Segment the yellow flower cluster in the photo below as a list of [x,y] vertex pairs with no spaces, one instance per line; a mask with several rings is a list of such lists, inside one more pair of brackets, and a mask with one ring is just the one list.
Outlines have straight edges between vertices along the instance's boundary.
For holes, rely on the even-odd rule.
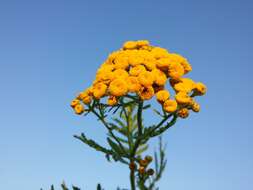
[[[90,104],[93,99],[100,99],[104,97],[108,97],[107,102],[108,105],[113,106],[117,104],[119,98],[128,94],[129,93],[135,93],[143,100],[148,100],[155,96],[156,96],[158,102],[162,105],[164,110],[169,113],[177,112],[178,115],[183,118],[187,117],[190,109],[197,113],[201,107],[194,101],[192,97],[205,94],[206,88],[204,84],[195,82],[189,78],[183,78],[183,76],[192,70],[191,66],[188,62],[187,59],[178,54],[168,52],[166,49],[159,47],[151,46],[147,40],[141,40],[139,41],[126,41],[121,49],[110,54],[105,62],[101,65],[96,74],[96,77],[91,87],[80,93],[76,99],[71,104],[77,114],[82,114],[84,111],[81,102],[85,104]],[[164,88],[168,80],[175,92],[175,97],[171,100],[171,93]]]

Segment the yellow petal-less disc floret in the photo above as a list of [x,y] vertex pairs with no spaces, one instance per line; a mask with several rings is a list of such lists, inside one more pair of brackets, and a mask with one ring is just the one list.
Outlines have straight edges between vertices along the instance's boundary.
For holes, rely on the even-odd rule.
[[162,103],[169,99],[170,95],[169,91],[165,90],[160,90],[162,91],[158,91],[156,94],[156,97],[158,102]]
[[177,109],[177,102],[174,100],[168,99],[170,100],[166,100],[163,105],[163,108],[166,112],[171,113],[175,112]]
[[126,81],[122,78],[118,78],[114,80],[110,83],[109,90],[109,91],[111,94],[112,95],[117,97],[122,96],[126,94],[128,90],[128,87]]

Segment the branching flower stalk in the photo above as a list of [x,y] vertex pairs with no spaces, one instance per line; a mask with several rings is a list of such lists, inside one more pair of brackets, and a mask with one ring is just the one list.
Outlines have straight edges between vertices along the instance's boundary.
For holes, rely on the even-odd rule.
[[[98,70],[95,79],[90,87],[80,93],[71,103],[71,105],[77,115],[83,115],[94,114],[107,130],[107,138],[108,146],[104,147],[93,140],[88,138],[83,134],[73,136],[92,148],[104,154],[108,161],[115,160],[127,165],[131,171],[129,175],[131,190],[154,190],[156,182],[161,178],[161,174],[164,170],[167,161],[164,157],[164,150],[160,142],[159,150],[160,156],[160,163],[156,152],[154,158],[155,166],[155,170],[149,167],[154,157],[142,154],[148,149],[148,144],[149,140],[155,137],[160,137],[166,130],[175,125],[178,118],[188,118],[190,110],[199,112],[200,106],[193,98],[206,94],[206,86],[202,83],[196,82],[189,78],[182,77],[193,69],[186,59],[179,54],[171,53],[163,48],[152,46],[145,40],[139,41],[127,41],[120,50],[113,52]],[[151,99],[155,96],[161,106],[160,110],[153,109],[154,113],[158,115],[162,119],[157,123],[145,127],[143,121],[147,110],[151,110],[153,106]],[[168,89],[167,86],[171,88],[175,93]]]

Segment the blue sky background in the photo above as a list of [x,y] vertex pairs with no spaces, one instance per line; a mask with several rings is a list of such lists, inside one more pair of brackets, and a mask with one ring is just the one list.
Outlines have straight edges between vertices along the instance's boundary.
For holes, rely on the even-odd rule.
[[253,16],[253,2],[248,0],[178,1],[116,1],[111,0],[103,1],[59,0],[29,1],[0,0],[0,145],[0,189],[9,190],[35,190],[41,187],[48,189],[51,183],[58,185],[64,180],[69,184],[75,184],[85,189],[94,189],[98,181],[108,190],[116,189],[117,185],[129,188],[128,168],[119,164],[108,163],[101,154],[90,149],[73,138],[72,135],[85,131],[88,136],[104,144],[105,130],[91,117],[78,117],[72,113],[69,103],[76,93],[90,85],[97,68],[106,58],[109,52],[118,49],[125,40],[149,39],[151,43],[181,54],[188,58],[194,69],[189,76],[198,81],[203,81],[208,87],[207,96],[198,99],[203,108],[199,114],[192,114],[189,119],[179,121],[176,126],[165,133],[164,138],[168,144],[167,148],[168,164],[165,174],[159,184],[161,189],[188,190],[229,190],[253,189],[253,155],[252,102],[253,92],[252,88],[253,30],[252,20]]

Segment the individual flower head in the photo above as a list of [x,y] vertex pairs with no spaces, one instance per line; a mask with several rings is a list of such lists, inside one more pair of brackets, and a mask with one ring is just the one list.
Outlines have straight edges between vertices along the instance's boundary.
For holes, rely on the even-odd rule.
[[73,101],[72,99],[71,106],[73,109],[76,105],[80,104],[80,100],[76,99],[74,99]]
[[123,48],[125,50],[130,49],[133,50],[131,49],[136,49],[138,45],[139,44],[135,41],[128,41],[124,43]]
[[102,97],[106,94],[107,86],[107,85],[101,82],[94,84],[93,89],[93,95],[96,99],[100,99]]
[[182,109],[178,110],[177,115],[182,118],[187,118],[189,115],[189,110],[186,108],[180,108]]
[[184,74],[186,74],[190,72],[191,70],[192,72],[192,68],[190,64],[187,60],[187,59],[184,58],[180,63],[184,68]]
[[146,69],[143,65],[136,65],[138,66],[131,67],[129,71],[129,74],[132,76],[137,76],[141,73],[147,70]]
[[190,99],[192,98],[188,96],[187,93],[184,92],[180,92],[175,95],[175,100],[176,98],[177,103],[182,104],[190,104],[192,99]]
[[123,56],[120,56],[116,57],[114,61],[114,65],[115,69],[126,69],[129,65],[128,61],[128,57]]
[[158,69],[154,69],[153,71],[152,69],[152,74],[154,78],[154,82],[158,85],[162,86],[166,84],[167,78],[165,73]]
[[163,103],[163,108],[166,112],[171,113],[175,112],[177,109],[177,102],[174,100],[169,99],[167,100]]
[[169,91],[165,90],[162,90],[156,93],[156,97],[158,102],[162,103],[169,99],[170,95]]
[[139,40],[138,42],[137,40],[137,45],[138,47],[149,46],[149,41],[147,40]]
[[195,112],[199,112],[200,110],[200,105],[198,103],[194,102],[191,107],[191,109]]
[[151,51],[151,55],[152,54],[154,58],[158,59],[162,58],[170,56],[169,55],[169,53],[166,49],[158,47],[154,47]]
[[118,101],[116,96],[109,96],[107,102],[108,105],[112,106],[116,105]]
[[129,92],[138,92],[140,90],[141,86],[137,77],[131,76],[129,76],[127,80],[128,88]]
[[131,66],[136,66],[144,63],[144,59],[145,61],[144,57],[140,56],[139,53],[134,53],[130,55],[128,59],[128,61]]
[[176,62],[173,62],[169,64],[168,73],[169,76],[173,79],[177,79],[181,78],[184,74],[184,67],[180,64]]
[[152,86],[147,86],[149,87],[141,87],[141,88],[138,93],[138,94],[142,100],[147,100],[151,99],[154,95],[154,90]]
[[207,90],[206,86],[202,83],[199,82],[195,84],[194,90],[197,95],[204,95],[205,94]]
[[124,78],[118,78],[114,80],[110,83],[109,90],[110,94],[117,97],[122,96],[126,94],[128,90],[128,87],[126,81],[125,82]]
[[140,83],[141,84],[146,87],[151,86],[153,84],[154,80],[154,78],[151,72],[147,71],[143,71],[145,72],[141,72],[138,76],[138,79]]
[[82,100],[83,103],[86,104],[90,104],[92,100],[91,96],[89,95],[87,91],[84,91],[80,93],[78,97],[81,101]]
[[113,79],[120,78],[124,80],[126,80],[127,79],[129,75],[128,72],[122,69],[117,69],[113,71]]
[[168,69],[170,63],[170,59],[165,57],[166,58],[162,58],[158,60],[157,60],[156,64],[158,68],[165,70]]
[[74,108],[75,113],[79,115],[83,113],[84,112],[84,108],[83,105],[79,104],[77,104]]
[[174,88],[176,92],[183,92],[188,93],[192,91],[194,87],[195,84],[194,81],[188,78],[182,78],[181,77],[180,82],[176,83],[173,87]]

